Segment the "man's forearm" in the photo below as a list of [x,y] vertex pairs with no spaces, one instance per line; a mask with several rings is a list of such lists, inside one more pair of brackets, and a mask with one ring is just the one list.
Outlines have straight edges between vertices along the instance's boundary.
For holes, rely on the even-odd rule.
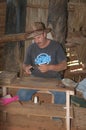
[[67,62],[65,61],[62,62],[56,65],[50,65],[49,69],[53,71],[59,71],[57,72],[62,71],[66,69],[67,69]]

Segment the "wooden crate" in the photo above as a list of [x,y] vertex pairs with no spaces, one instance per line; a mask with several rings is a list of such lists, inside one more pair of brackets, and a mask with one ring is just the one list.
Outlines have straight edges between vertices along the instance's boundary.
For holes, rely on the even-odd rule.
[[82,128],[83,129],[84,128],[85,130],[86,126],[86,108],[80,107],[78,107],[74,106],[74,110],[75,120],[74,118],[75,122],[75,126],[78,128]]

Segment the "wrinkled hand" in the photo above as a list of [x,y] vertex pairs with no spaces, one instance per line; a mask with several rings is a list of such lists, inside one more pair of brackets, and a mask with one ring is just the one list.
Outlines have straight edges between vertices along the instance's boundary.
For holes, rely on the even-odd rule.
[[47,64],[41,64],[43,65],[39,65],[38,68],[42,73],[43,71],[43,73],[48,71],[49,69],[49,65]]

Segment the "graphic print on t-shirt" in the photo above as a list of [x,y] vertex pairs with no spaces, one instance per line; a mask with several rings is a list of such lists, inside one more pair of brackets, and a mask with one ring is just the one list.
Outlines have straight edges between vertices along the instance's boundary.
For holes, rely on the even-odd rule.
[[42,53],[38,55],[35,60],[35,64],[40,65],[45,64],[49,64],[51,61],[51,56],[49,56],[49,55],[45,53]]

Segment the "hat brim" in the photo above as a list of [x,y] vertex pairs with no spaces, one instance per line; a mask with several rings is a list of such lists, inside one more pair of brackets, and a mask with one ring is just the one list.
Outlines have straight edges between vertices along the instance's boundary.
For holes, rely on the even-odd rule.
[[34,37],[39,35],[45,32],[47,33],[51,32],[51,28],[48,28],[44,30],[39,30],[41,31],[37,30],[29,33],[28,32],[26,38],[29,39],[33,39]]

